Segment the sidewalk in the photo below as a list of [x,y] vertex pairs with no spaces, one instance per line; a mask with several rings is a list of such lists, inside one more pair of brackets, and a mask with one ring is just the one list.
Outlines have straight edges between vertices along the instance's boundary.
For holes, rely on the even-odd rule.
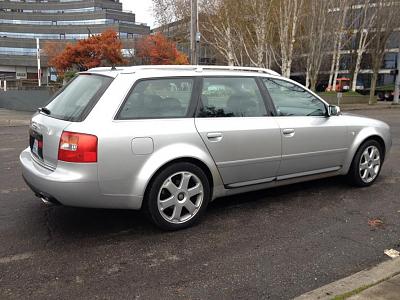
[[323,300],[378,300],[400,300],[400,258],[396,258],[384,262],[372,268],[364,270],[350,276],[324,286],[295,298],[295,300],[310,300],[314,299]]
[[30,124],[30,120],[33,114],[32,112],[25,112],[9,110],[0,108],[0,126],[25,126]]

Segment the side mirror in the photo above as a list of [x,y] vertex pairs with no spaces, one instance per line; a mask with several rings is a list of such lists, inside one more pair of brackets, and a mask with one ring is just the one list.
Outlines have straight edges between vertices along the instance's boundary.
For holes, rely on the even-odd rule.
[[328,110],[329,116],[339,116],[341,113],[340,107],[338,106],[333,105],[329,105]]

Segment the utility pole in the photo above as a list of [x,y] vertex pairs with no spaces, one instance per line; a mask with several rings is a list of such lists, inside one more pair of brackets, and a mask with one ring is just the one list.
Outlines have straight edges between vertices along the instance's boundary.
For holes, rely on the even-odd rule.
[[399,48],[397,56],[397,68],[395,84],[395,88],[393,100],[393,104],[399,104],[399,100],[400,84],[400,45],[399,43]]
[[36,38],[37,52],[37,70],[38,82],[38,86],[41,87],[41,66],[40,49],[40,45],[39,38]]
[[191,0],[191,26],[190,35],[191,39],[190,46],[190,52],[191,64],[193,65],[197,65],[198,63],[198,53],[197,48],[199,47],[200,35],[198,28],[198,0]]

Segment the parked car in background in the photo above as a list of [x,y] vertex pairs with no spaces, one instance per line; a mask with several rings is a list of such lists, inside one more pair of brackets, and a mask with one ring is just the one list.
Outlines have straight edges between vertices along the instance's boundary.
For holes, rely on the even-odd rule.
[[381,121],[359,116],[342,114],[339,108],[328,104],[318,96],[301,85],[270,70],[238,67],[194,66],[137,66],[114,69],[98,68],[81,73],[66,86],[46,107],[42,108],[33,116],[30,129],[30,146],[21,153],[22,174],[34,193],[46,203],[83,207],[126,209],[142,209],[158,227],[168,230],[182,229],[196,223],[204,213],[209,202],[219,197],[337,175],[346,175],[350,182],[358,186],[365,187],[375,183],[391,145],[390,127]]
[[[335,91],[338,92],[345,92],[350,90],[351,81],[350,79],[345,77],[340,77],[342,78],[337,78],[336,82]],[[328,92],[332,90],[329,86],[326,89]]]

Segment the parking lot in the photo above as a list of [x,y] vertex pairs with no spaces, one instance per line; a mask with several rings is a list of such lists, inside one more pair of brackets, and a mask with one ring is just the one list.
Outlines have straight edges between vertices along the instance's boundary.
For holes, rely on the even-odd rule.
[[115,298],[158,299],[166,298],[217,299],[247,298],[288,299],[386,260],[384,249],[400,249],[400,109],[382,109],[355,112],[383,120],[392,126],[393,146],[390,158],[385,163],[380,177],[372,187],[362,189],[350,187],[343,178],[332,178],[220,199],[213,202],[201,224],[180,232],[161,232],[149,223],[140,212],[102,210],[60,207],[45,207],[23,183],[18,159],[19,152],[28,145],[27,126],[0,127],[0,298],[51,298],[72,299],[77,297],[106,299]]

